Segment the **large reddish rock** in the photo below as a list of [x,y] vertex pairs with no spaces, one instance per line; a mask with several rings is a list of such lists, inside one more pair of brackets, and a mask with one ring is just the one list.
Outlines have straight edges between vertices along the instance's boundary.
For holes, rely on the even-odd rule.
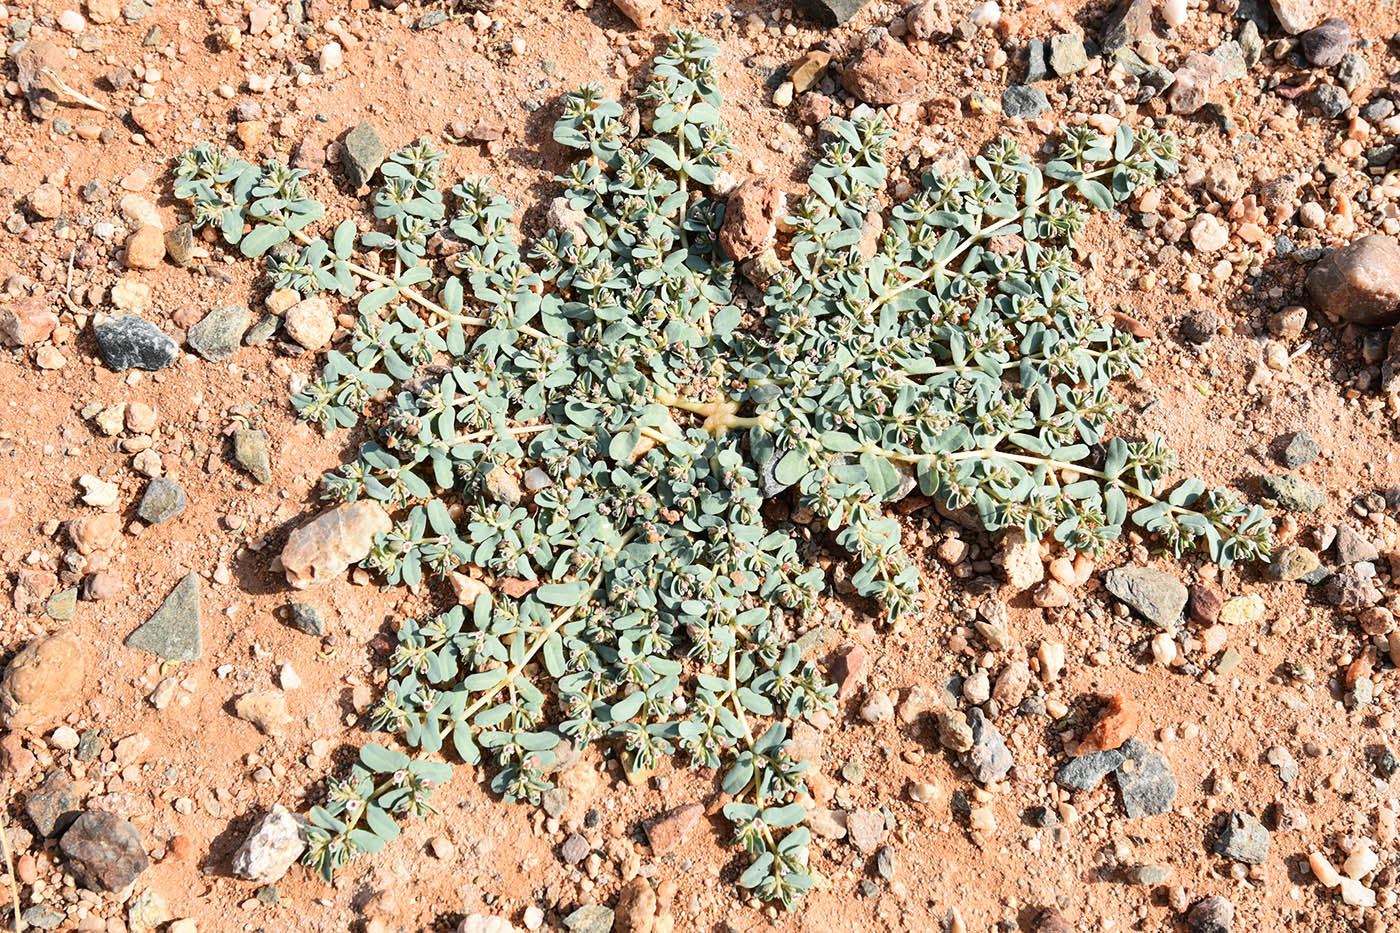
[[9,729],[20,730],[39,727],[68,713],[76,705],[86,668],[86,661],[82,644],[70,631],[62,631],[30,641],[8,665],[0,682],[0,723]]
[[851,94],[870,105],[883,106],[901,103],[913,99],[923,90],[928,74],[925,64],[900,41],[894,38],[885,30],[877,29],[868,34],[865,43],[847,65],[841,76],[842,84]]
[[1317,263],[1307,276],[1306,287],[1311,297],[1326,314],[1363,326],[1382,327],[1400,323],[1400,243],[1388,236],[1372,234],[1332,252]]
[[784,202],[783,194],[775,182],[767,179],[753,178],[740,185],[731,195],[726,204],[724,220],[719,236],[720,246],[735,263],[741,263],[758,254],[776,236],[776,220]]
[[697,803],[690,803],[675,808],[643,824],[654,855],[659,856],[676,850],[698,823],[704,812],[704,807]]
[[0,337],[7,346],[28,346],[49,338],[58,324],[58,318],[42,297],[31,297],[0,307]]
[[341,505],[326,512],[290,535],[281,555],[281,559],[288,583],[299,589],[329,581],[369,554],[375,535],[388,532],[392,525],[391,519],[379,504],[369,499]]

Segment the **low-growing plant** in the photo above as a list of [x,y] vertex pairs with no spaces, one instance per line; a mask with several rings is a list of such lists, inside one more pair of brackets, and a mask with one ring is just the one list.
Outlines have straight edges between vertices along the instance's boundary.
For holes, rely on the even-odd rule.
[[521,253],[511,204],[474,180],[439,193],[440,153],[424,138],[385,161],[370,230],[347,218],[322,237],[309,232],[324,213],[297,172],[272,161],[256,168],[205,144],[178,159],[175,192],[247,257],[265,255],[272,286],[356,300],[359,319],[346,352],[331,351],[320,375],[292,399],[301,416],[331,430],[364,422],[368,438],[353,461],[324,478],[330,500],[376,499],[397,517],[364,563],[395,584],[460,572],[484,581],[479,596],[436,617],[404,621],[373,724],[416,752],[370,744],[311,814],[309,863],[325,874],[397,837],[400,817],[433,812],[430,791],[452,773],[441,752],[491,771],[491,788],[508,800],[541,800],[562,743],[614,742],[632,772],[679,753],[695,768],[719,770],[735,841],[750,854],[738,884],[787,906],[812,885],[804,804],[806,763],[790,757],[790,724],[834,707],[834,691],[794,638],[827,586],[823,571],[804,559],[790,523],[764,520],[764,500],[783,491],[861,565],[850,583],[894,619],[918,609],[920,582],[887,504],[916,488],[954,509],[972,505],[984,525],[1098,554],[1131,522],[1157,535],[1175,554],[1198,542],[1220,563],[1267,555],[1270,526],[1262,511],[1195,480],[1158,492],[1174,461],[1162,441],[1109,438],[1115,377],[1139,373],[1142,345],[1090,314],[1071,245],[1094,208],[1108,210],[1174,167],[1174,140],[1148,127],[1105,136],[1074,127],[1043,169],[1006,138],[976,160],[973,176],[930,173],[873,234],[893,133],[875,116],[836,121],[787,224],[787,264],[768,253],[748,273],[768,276],[760,302],[748,302],[718,241],[726,204],[708,193],[732,144],[721,123],[713,43],[681,32],[653,65],[642,135],[630,137],[622,106],[591,85],[565,97],[554,139],[586,153],[559,180],[574,216]]

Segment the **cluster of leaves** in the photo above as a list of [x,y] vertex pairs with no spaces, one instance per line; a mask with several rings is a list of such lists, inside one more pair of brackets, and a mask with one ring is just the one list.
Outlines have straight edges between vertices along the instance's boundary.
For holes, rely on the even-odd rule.
[[404,622],[374,727],[397,735],[417,756],[370,744],[312,817],[309,863],[326,873],[395,837],[398,817],[431,812],[430,789],[448,774],[436,756],[446,748],[468,765],[489,763],[493,789],[509,800],[540,800],[563,745],[615,742],[634,771],[680,753],[695,767],[720,769],[737,843],[751,854],[739,884],[788,906],[812,884],[802,798],[806,763],[790,758],[789,724],[833,706],[834,692],[792,638],[825,587],[824,574],[801,559],[790,525],[765,523],[760,506],[786,488],[862,566],[851,582],[895,617],[917,608],[919,581],[885,505],[917,488],[953,507],[974,506],[983,523],[1097,553],[1130,521],[1159,534],[1176,553],[1198,541],[1221,563],[1267,554],[1269,528],[1263,512],[1191,480],[1158,497],[1173,458],[1159,440],[1104,439],[1115,410],[1110,381],[1139,371],[1140,345],[1089,315],[1070,245],[1093,207],[1108,209],[1174,166],[1174,141],[1149,129],[1105,138],[1073,128],[1055,159],[1039,169],[1008,139],[977,160],[974,177],[935,174],[876,226],[891,134],[877,118],[839,122],[791,215],[790,264],[770,255],[761,305],[747,326],[735,270],[718,245],[725,204],[707,194],[731,145],[720,121],[713,43],[682,32],[653,65],[646,132],[630,139],[621,106],[591,86],[568,96],[554,138],[587,154],[560,177],[569,211],[523,256],[508,203],[476,181],[455,186],[450,217],[437,180],[442,156],[423,140],[385,162],[370,232],[344,220],[325,241],[304,231],[321,210],[302,190],[300,175],[272,162],[260,169],[201,145],[179,160],[176,192],[247,255],[266,254],[270,281],[306,295],[328,290],[357,301],[360,319],[347,353],[331,352],[321,375],[293,398],[302,416],[332,430],[365,421],[369,437],[355,460],[324,480],[328,498],[378,500],[398,518],[365,561],[395,583],[459,573],[484,582],[474,600],[433,618]]

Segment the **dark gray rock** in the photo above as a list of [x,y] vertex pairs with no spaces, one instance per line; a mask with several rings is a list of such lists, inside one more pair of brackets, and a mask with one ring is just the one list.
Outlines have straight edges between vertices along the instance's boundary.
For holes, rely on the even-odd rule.
[[1188,588],[1170,573],[1152,568],[1122,567],[1109,571],[1103,579],[1109,592],[1153,625],[1166,631],[1178,626],[1189,595]]
[[1287,510],[1302,513],[1316,512],[1326,506],[1327,498],[1324,492],[1291,474],[1269,475],[1261,477],[1261,492],[1264,497],[1275,500],[1281,507]]
[[1124,754],[1118,749],[1095,751],[1069,759],[1056,773],[1055,780],[1060,786],[1076,791],[1090,791],[1097,787],[1104,777],[1118,768],[1124,760]]
[[987,719],[980,709],[974,707],[968,712],[967,717],[972,733],[973,746],[961,756],[962,763],[980,783],[986,784],[1002,779],[1012,767],[1013,758],[1002,736],[991,721]]
[[1136,738],[1127,740],[1121,748],[1125,760],[1114,773],[1126,814],[1133,819],[1165,813],[1169,810],[1177,794],[1178,786],[1167,759],[1161,754],[1153,751]]
[[1350,104],[1349,98],[1343,89],[1335,85],[1323,83],[1317,86],[1310,96],[1311,101],[1322,114],[1330,119],[1338,119],[1344,114]]
[[140,519],[149,524],[157,524],[176,517],[183,512],[187,504],[186,494],[178,482],[167,477],[156,477],[150,481],[138,507],[137,514]]
[[1023,83],[1028,84],[1036,83],[1045,80],[1049,77],[1045,43],[1039,39],[1030,39],[1027,48],[1027,68]]
[[1320,445],[1307,431],[1299,431],[1292,436],[1282,452],[1281,461],[1284,466],[1290,470],[1297,469],[1314,461],[1321,454]]
[[1303,54],[1311,64],[1321,67],[1331,67],[1340,63],[1351,44],[1351,30],[1347,21],[1339,17],[1330,17],[1314,28],[1307,31],[1300,37]]
[[176,586],[150,619],[130,634],[124,642],[126,646],[138,649],[172,661],[193,661],[199,659],[202,653],[201,600],[201,579],[197,573],[188,573]]
[[1043,90],[1034,86],[1013,84],[1004,91],[1002,97],[1002,109],[1005,116],[1011,119],[1032,119],[1049,109],[1049,102]]
[[186,339],[189,346],[207,361],[220,362],[228,360],[240,346],[244,333],[248,330],[251,320],[249,309],[242,305],[224,305],[212,309],[196,324],[189,328]]
[[1217,840],[1215,848],[1217,853],[1225,857],[1247,864],[1263,864],[1266,860],[1270,843],[1270,835],[1258,819],[1245,811],[1235,810],[1230,812]]
[[77,817],[76,808],[77,802],[74,796],[72,784],[67,774],[61,770],[54,770],[47,775],[42,783],[29,794],[25,801],[25,812],[42,838],[50,838],[62,833]]
[[1104,54],[1111,54],[1135,42],[1150,32],[1152,27],[1153,0],[1124,0],[1105,20],[1100,31],[1100,44]]
[[309,604],[298,602],[293,602],[290,607],[291,611],[291,624],[299,630],[307,634],[319,637],[325,635],[325,624],[320,610],[316,607]]
[[48,904],[41,904],[25,909],[21,915],[24,929],[30,929],[49,930],[57,928],[67,920],[66,914]]
[[382,163],[387,154],[387,149],[376,129],[367,122],[362,122],[346,134],[343,143],[341,162],[351,186],[357,189],[367,184]]
[[178,356],[178,344],[153,324],[135,315],[123,315],[110,318],[95,327],[94,332],[100,355],[107,366],[116,371],[138,368],[150,371],[158,371],[170,366]]
[[866,0],[799,0],[799,5],[804,11],[824,25],[830,27],[842,24],[852,18],[864,7]]
[[267,448],[267,437],[262,431],[251,429],[239,429],[233,433],[234,456],[237,463],[241,466],[260,484],[269,484],[272,479],[269,454]]
[[1191,933],[1231,933],[1235,910],[1233,904],[1225,898],[1217,895],[1212,895],[1199,901],[1191,907],[1187,915],[1187,923]]
[[60,847],[68,861],[68,868],[84,887],[98,891],[117,892],[129,887],[150,864],[136,825],[107,812],[90,810],[81,814],[60,840]]
[[1082,38],[1076,34],[1067,32],[1053,36],[1050,43],[1049,63],[1056,75],[1063,77],[1076,73],[1088,65],[1088,58]]

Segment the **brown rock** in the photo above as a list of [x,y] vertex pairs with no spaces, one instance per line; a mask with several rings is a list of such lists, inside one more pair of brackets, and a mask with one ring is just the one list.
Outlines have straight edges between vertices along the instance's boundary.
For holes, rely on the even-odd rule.
[[65,61],[62,51],[52,43],[45,40],[29,41],[14,56],[17,74],[17,82],[28,103],[31,114],[38,119],[45,120],[51,118],[56,110],[59,99],[59,86],[54,76],[61,77]]
[[662,11],[660,3],[655,0],[613,0],[619,10],[639,28],[647,28],[659,19]]
[[829,52],[817,49],[809,51],[800,58],[789,68],[788,77],[793,84],[795,93],[803,93],[811,89],[818,81],[830,62],[831,56]]
[[1311,297],[1327,315],[1368,327],[1383,327],[1400,323],[1400,243],[1388,236],[1374,234],[1362,238],[1323,257],[1308,274],[1305,285]]
[[486,583],[466,574],[455,572],[450,572],[447,577],[459,605],[474,606],[479,596],[487,594],[491,591]]
[[1220,64],[1212,57],[1193,50],[1188,55],[1184,63],[1175,73],[1175,79],[1168,93],[1167,102],[1173,112],[1181,114],[1195,113],[1208,102],[1211,91],[1220,75]]
[[156,269],[165,256],[166,250],[164,236],[161,230],[153,226],[144,226],[130,234],[125,243],[125,253],[124,264],[131,269]]
[[78,551],[85,556],[98,551],[109,551],[116,547],[121,538],[121,515],[114,513],[100,513],[80,516],[68,522],[68,534]]
[[0,740],[0,776],[5,776],[17,781],[27,776],[37,764],[37,757],[25,747],[22,738],[18,732],[7,732]]
[[27,613],[33,610],[37,610],[54,590],[58,582],[57,576],[51,572],[28,568],[24,568],[18,571],[15,587],[12,596],[14,608],[21,613]]
[[183,834],[178,834],[169,840],[169,852],[177,861],[190,861],[195,855],[195,845],[189,837]]
[[1107,706],[1093,727],[1081,742],[1076,753],[1080,755],[1091,752],[1117,749],[1136,733],[1141,719],[1141,704],[1122,694],[1115,694],[1109,700]]
[[66,714],[77,701],[86,666],[83,648],[77,637],[65,629],[50,635],[32,639],[11,661],[0,680],[0,723],[9,729],[22,730],[41,726]]
[[329,342],[334,332],[335,322],[332,312],[326,300],[319,296],[314,296],[299,302],[288,309],[283,324],[288,334],[299,344],[309,350],[317,350]]
[[260,731],[269,736],[278,736],[290,721],[290,716],[287,711],[284,694],[267,691],[254,691],[240,697],[235,701],[234,710],[236,716],[256,726]]
[[1032,928],[1033,933],[1075,933],[1074,927],[1066,920],[1059,910],[1053,907],[1045,907],[1036,914]]
[[27,197],[26,203],[30,211],[37,217],[41,219],[53,219],[58,217],[62,211],[62,191],[55,185],[47,182],[37,186]]
[[513,599],[521,599],[540,585],[538,580],[528,580],[512,577],[498,579],[498,588],[505,595]]
[[704,807],[697,803],[690,803],[675,808],[650,821],[644,822],[644,828],[654,855],[659,856],[676,850],[698,823],[704,812]]
[[1204,625],[1212,625],[1218,620],[1224,604],[1223,596],[1219,588],[1211,584],[1195,584],[1190,587],[1188,608],[1192,619],[1197,622]]
[[297,145],[291,161],[291,167],[311,172],[318,171],[325,165],[326,157],[324,145],[314,140],[303,140]]
[[1003,570],[1011,587],[1019,591],[1027,590],[1044,579],[1045,570],[1038,543],[1027,540],[1021,530],[1011,529],[1005,532],[1001,541],[1001,553]]
[[375,535],[389,531],[392,526],[389,516],[379,504],[369,499],[341,505],[325,512],[308,524],[291,533],[281,555],[282,564],[289,584],[299,589],[326,582],[340,575],[347,567],[368,555]]
[[7,346],[28,346],[49,338],[58,324],[58,317],[48,306],[47,301],[40,297],[31,297],[0,307],[0,337]]
[[768,179],[753,178],[740,185],[729,197],[719,238],[720,246],[734,262],[742,262],[760,253],[765,245],[776,235],[776,220],[785,200],[775,181]]
[[864,45],[846,66],[841,77],[843,86],[852,94],[864,102],[877,106],[883,106],[905,102],[916,97],[923,88],[928,76],[927,67],[902,42],[894,38],[884,29],[877,29],[868,34]]
[[614,933],[652,933],[655,923],[657,911],[657,897],[646,877],[637,876],[623,886],[616,903],[613,929]]
[[130,116],[133,123],[147,135],[152,137],[159,136],[163,130],[167,115],[167,108],[165,104],[148,103],[131,108]]
[[838,699],[844,699],[853,693],[865,675],[864,669],[868,660],[868,656],[864,648],[857,644],[849,649],[842,659],[840,672],[837,677],[838,691]]
[[953,32],[954,24],[948,0],[926,0],[909,8],[905,14],[906,28],[917,39],[930,39],[948,36]]

